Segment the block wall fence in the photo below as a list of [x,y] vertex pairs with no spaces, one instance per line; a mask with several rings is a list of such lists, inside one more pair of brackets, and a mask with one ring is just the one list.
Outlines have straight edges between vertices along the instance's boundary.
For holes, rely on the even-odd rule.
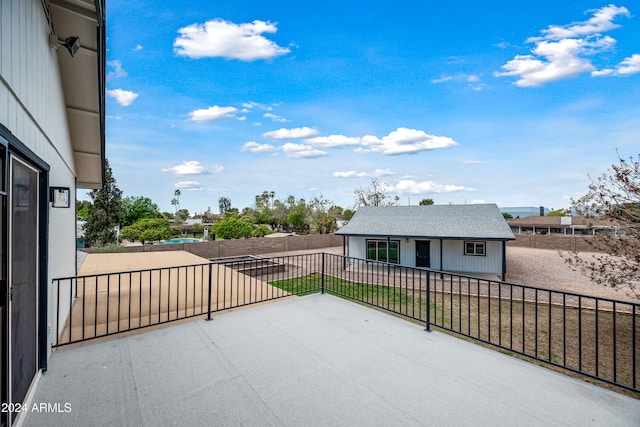
[[[231,240],[222,240],[194,243],[136,246],[122,247],[122,252],[128,253],[174,251],[183,250],[207,259],[247,255],[259,255],[280,252],[285,252],[305,250],[316,250],[343,245],[343,238],[334,234],[313,234],[313,235],[255,238]],[[80,249],[89,253],[101,253],[100,248]]]
[[[312,235],[278,237],[253,238],[233,240],[223,240],[207,242],[164,245],[153,245],[122,247],[122,251],[131,253],[142,252],[174,251],[183,250],[208,259],[226,257],[248,255],[260,255],[273,253],[306,250],[320,250],[324,248],[343,246],[343,237],[333,234],[312,234]],[[574,236],[549,234],[545,235],[525,234],[515,234],[516,240],[507,242],[507,246],[568,251],[578,250],[592,253],[595,249],[586,242],[594,236]],[[97,253],[101,252],[100,248],[88,248],[80,250],[90,253]]]

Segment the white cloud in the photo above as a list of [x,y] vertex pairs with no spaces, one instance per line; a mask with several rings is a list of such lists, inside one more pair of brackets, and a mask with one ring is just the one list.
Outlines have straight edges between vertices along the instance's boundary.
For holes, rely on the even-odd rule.
[[242,105],[245,109],[250,110],[256,108],[268,111],[272,111],[273,107],[268,105],[262,104],[252,101],[248,102],[242,103]]
[[371,150],[386,155],[410,154],[428,150],[451,147],[457,145],[455,141],[449,137],[429,135],[423,131],[419,130],[404,128],[399,128],[381,139],[370,136],[363,137],[363,142],[370,146]]
[[315,158],[325,156],[326,152],[314,149],[312,146],[302,144],[286,143],[281,148],[287,157],[292,158]]
[[107,95],[112,97],[122,106],[128,106],[132,104],[135,99],[139,96],[139,94],[129,91],[121,89],[115,89],[111,90],[107,90]]
[[593,11],[593,17],[585,21],[562,26],[550,26],[546,29],[541,31],[542,35],[537,37],[530,37],[526,42],[536,44],[529,55],[518,55],[501,67],[503,71],[493,73],[495,77],[508,76],[516,76],[520,78],[514,83],[521,87],[538,87],[550,82],[573,77],[588,72],[595,76],[615,74],[615,72],[608,69],[597,71],[588,57],[596,55],[601,52],[608,51],[614,47],[616,40],[609,36],[602,36],[603,32],[620,27],[612,21],[619,16],[631,16],[626,8],[609,5],[597,10]]
[[332,176],[342,178],[361,178],[359,177],[377,178],[396,174],[390,169],[376,169],[375,171],[371,172],[344,171],[339,171],[333,172]]
[[237,59],[243,61],[253,61],[261,59],[269,59],[289,53],[290,49],[281,47],[272,41],[262,36],[263,32],[272,34],[277,32],[276,24],[257,20],[250,23],[237,24],[220,19],[214,19],[201,24],[193,24],[178,30],[179,35],[174,42],[174,50],[176,54],[192,58],[215,57],[222,57],[228,59]]
[[263,133],[264,137],[277,140],[285,140],[300,139],[309,138],[314,136],[318,133],[317,129],[306,127],[299,128],[294,128],[290,129],[282,128],[275,131],[271,131]]
[[474,191],[473,188],[449,184],[438,184],[431,180],[427,181],[418,182],[413,179],[405,178],[399,180],[395,185],[391,187],[391,190],[400,194],[416,194],[439,193],[446,193],[464,191]]
[[290,121],[285,118],[281,116],[275,114],[269,113],[265,113],[263,116],[263,117],[268,118],[275,122],[277,122],[284,123]]
[[430,83],[434,84],[453,83],[466,83],[468,87],[473,90],[478,91],[482,90],[486,88],[486,84],[481,82],[481,77],[477,75],[467,74],[463,73],[459,73],[454,75],[444,76],[440,78],[431,80]]
[[349,137],[342,135],[331,135],[327,136],[323,136],[305,139],[305,143],[318,147],[330,148],[334,148],[348,146],[358,146],[363,144],[363,139],[358,137]]
[[207,173],[206,169],[197,161],[186,161],[182,163],[182,164],[168,168],[162,169],[162,172],[169,172],[176,176],[201,175]]
[[433,84],[438,84],[450,81],[454,78],[451,76],[444,76],[438,79],[432,79],[431,82]]
[[242,146],[241,151],[250,151],[254,153],[274,152],[277,148],[272,145],[268,144],[260,144],[251,140],[250,142],[247,142]]
[[137,44],[133,49],[133,51],[141,51],[143,48],[143,46],[139,44]]
[[195,110],[189,113],[192,121],[203,122],[214,121],[224,119],[228,119],[233,118],[238,111],[239,110],[233,107],[227,107],[213,106],[206,109],[201,109]]
[[600,70],[593,71],[591,76],[600,76],[613,75],[624,76],[633,74],[640,73],[640,54],[634,54],[627,58],[626,58],[617,65],[615,69],[608,68]]
[[122,64],[120,60],[112,60],[107,62],[108,70],[106,74],[106,81],[109,81],[115,78],[125,77],[129,74],[122,68]]
[[404,128],[398,128],[398,129],[381,138],[373,135],[367,135],[360,137],[350,137],[343,135],[333,135],[310,138],[305,139],[305,143],[315,147],[324,148],[338,148],[348,146],[355,146],[354,152],[359,153],[377,152],[384,155],[409,154],[417,153],[423,151],[451,147],[457,145],[455,141],[448,137],[430,135],[420,130]]
[[486,88],[487,86],[485,83],[481,82],[481,80],[480,76],[476,75],[468,75],[466,79],[467,83],[468,83],[468,87],[475,91],[480,91]]
[[196,181],[180,181],[175,184],[174,187],[179,189],[183,189],[189,191],[200,191],[203,189],[201,183]]
[[551,25],[545,30],[540,31],[543,35],[539,37],[531,37],[526,42],[537,42],[545,40],[558,40],[570,38],[589,36],[606,32],[621,26],[612,22],[619,15],[630,17],[629,11],[624,7],[618,7],[614,5],[609,5],[596,10],[591,10],[594,12],[593,17],[586,21],[569,24],[565,26],[555,26]]
[[630,57],[626,58],[618,65],[617,70],[617,74],[622,75],[628,75],[638,73],[640,73],[640,54],[634,54]]
[[465,165],[472,165],[485,163],[483,161],[475,160],[465,159],[461,162]]
[[[538,87],[550,82],[576,76],[583,73],[593,71],[595,68],[590,61],[579,56],[586,48],[584,40],[570,39],[565,39],[557,42],[540,42],[532,51],[534,55],[518,55],[512,60],[502,66],[503,72],[494,73],[498,76],[519,76],[520,78],[515,84],[521,87]],[[546,60],[537,59],[542,57]]]
[[224,166],[220,165],[213,165],[212,169],[211,167],[211,172],[215,174],[218,174],[224,172],[225,169]]
[[350,171],[334,171],[332,175],[333,177],[348,178],[360,177],[364,177],[368,176],[368,173],[364,172]]

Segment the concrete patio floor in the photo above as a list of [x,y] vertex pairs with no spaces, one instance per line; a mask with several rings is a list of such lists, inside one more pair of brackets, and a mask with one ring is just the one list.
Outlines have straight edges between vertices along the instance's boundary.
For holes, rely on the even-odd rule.
[[421,326],[330,295],[315,294],[216,315],[213,321],[196,320],[146,332],[54,352],[34,396],[35,403],[60,403],[61,411],[52,413],[27,412],[24,426],[109,426],[222,425],[226,426],[311,425],[385,425],[534,426],[561,425],[624,426],[639,425],[640,405],[639,401],[438,332],[426,333]]

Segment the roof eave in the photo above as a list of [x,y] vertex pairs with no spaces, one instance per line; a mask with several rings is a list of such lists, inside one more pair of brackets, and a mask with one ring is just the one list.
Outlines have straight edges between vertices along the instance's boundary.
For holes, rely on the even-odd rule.
[[495,241],[499,241],[516,240],[515,236],[511,237],[491,237],[469,236],[440,236],[430,235],[426,236],[418,235],[399,235],[375,234],[347,233],[341,233],[339,231],[334,234],[349,237],[377,237],[388,238],[424,239],[447,240],[472,240]]
[[81,46],[73,58],[64,47],[57,48],[57,53],[74,161],[77,184],[78,188],[101,188],[104,181],[105,157],[105,97],[106,33],[104,0],[50,0],[51,19],[55,36],[62,41],[69,37],[79,37]]

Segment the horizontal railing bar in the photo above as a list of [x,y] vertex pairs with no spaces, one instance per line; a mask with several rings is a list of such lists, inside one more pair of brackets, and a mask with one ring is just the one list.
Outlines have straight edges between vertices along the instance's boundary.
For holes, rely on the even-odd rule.
[[156,271],[162,271],[176,269],[180,269],[192,267],[208,266],[214,264],[210,262],[209,263],[195,264],[182,265],[178,266],[164,267],[159,267],[147,269],[132,270],[128,270],[116,272],[106,273],[101,273],[89,275],[73,276],[52,279],[52,281],[59,281],[77,279],[93,278],[98,277],[103,277],[126,274],[140,273],[144,273]]
[[[367,260],[366,263],[378,265],[385,268],[390,267],[397,269],[413,269],[421,271],[433,273],[437,275],[444,275],[458,278],[469,279],[489,284],[516,286],[516,287],[533,291],[537,289],[540,291],[550,292],[575,297],[580,297],[594,299],[611,303],[621,303],[630,305],[640,307],[640,303],[609,298],[607,297],[599,297],[548,288],[497,280],[482,278],[475,276],[467,275],[460,273],[455,273],[444,270],[438,270],[421,267],[408,267],[382,261],[375,261]],[[364,260],[352,257],[344,257],[347,259],[356,261],[360,263]],[[332,256],[341,257],[341,255],[327,254]]]

